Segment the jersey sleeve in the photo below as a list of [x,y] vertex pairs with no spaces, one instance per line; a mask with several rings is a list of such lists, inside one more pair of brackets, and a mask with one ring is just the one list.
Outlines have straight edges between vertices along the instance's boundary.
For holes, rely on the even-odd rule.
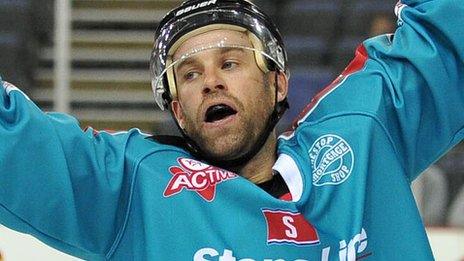
[[101,259],[111,246],[121,225],[126,205],[130,168],[125,161],[125,150],[132,133],[113,135],[104,132],[100,133],[90,130],[82,131],[74,118],[65,114],[53,113],[43,113],[27,96],[14,86],[0,80],[0,222],[13,229],[33,235],[46,243],[67,253],[87,259]]
[[450,0],[418,1],[410,1],[406,0],[402,3],[397,3],[396,10],[400,25],[390,45],[380,40],[366,43],[367,52],[377,66],[384,69],[385,86],[390,98],[388,104],[390,111],[380,114],[382,122],[391,138],[408,175],[411,180],[464,138],[464,84],[462,76],[464,75],[464,25],[464,7],[460,1]]
[[[397,4],[395,9],[398,16],[398,28],[394,34],[380,36],[367,40],[358,48],[356,57],[339,78],[315,97],[303,114],[298,124],[312,124],[331,118],[347,115],[371,118],[383,131],[389,141],[385,146],[393,146],[396,158],[400,161],[405,173],[410,181],[451,148],[464,138],[464,26],[464,5],[458,0],[405,0]],[[350,128],[350,124],[341,119],[338,128]],[[368,155],[368,157],[382,157],[382,154]]]

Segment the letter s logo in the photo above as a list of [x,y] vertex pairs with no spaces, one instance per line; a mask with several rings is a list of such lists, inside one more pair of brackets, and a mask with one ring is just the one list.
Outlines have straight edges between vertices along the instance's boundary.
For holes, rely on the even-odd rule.
[[282,219],[283,224],[288,228],[285,232],[286,236],[290,238],[297,238],[298,236],[297,230],[295,226],[293,225],[294,221],[294,220],[291,216],[283,216]]

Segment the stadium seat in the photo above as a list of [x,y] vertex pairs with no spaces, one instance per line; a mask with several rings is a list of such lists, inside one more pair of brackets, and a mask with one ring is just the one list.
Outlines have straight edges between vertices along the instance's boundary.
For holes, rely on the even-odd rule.
[[312,66],[319,65],[324,55],[327,51],[327,41],[321,37],[308,36],[302,35],[293,35],[291,36],[284,37],[284,42],[286,46],[288,54],[288,58],[290,66]]
[[0,33],[0,51],[1,49],[0,75],[2,79],[11,82],[25,90],[31,85],[33,76],[32,65],[30,64],[32,60],[28,57],[29,55],[24,46],[25,44],[17,34],[9,33]]
[[31,8],[32,0],[0,0],[0,56],[2,60],[0,67],[0,75],[5,79],[19,86],[24,90],[32,86],[33,79],[33,74],[37,64],[37,51],[38,45],[37,36],[34,30],[35,23],[33,19],[33,13]]
[[295,0],[287,0],[283,5],[279,15],[280,28],[283,34],[288,35],[320,36],[326,39],[330,38],[335,28],[336,22],[339,15],[341,5],[339,0],[321,1]]
[[413,182],[412,186],[415,198],[424,223],[429,226],[437,226],[444,225],[446,217],[446,210],[448,202],[449,193],[448,184],[445,173],[436,165],[430,167]]
[[365,38],[369,36],[369,32],[371,24],[375,17],[382,16],[389,17],[393,21],[397,21],[394,12],[394,8],[397,1],[395,0],[374,0],[372,1],[354,1],[346,7],[345,21],[343,30],[344,34],[349,35],[355,36],[361,38]]
[[447,225],[453,226],[462,227],[464,228],[464,185],[462,185],[461,189],[453,200],[450,206],[447,221]]

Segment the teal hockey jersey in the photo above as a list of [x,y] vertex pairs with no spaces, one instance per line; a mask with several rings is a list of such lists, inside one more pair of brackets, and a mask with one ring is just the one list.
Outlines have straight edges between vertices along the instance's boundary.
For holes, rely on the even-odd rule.
[[244,261],[299,260],[433,260],[432,253],[410,189],[410,182],[428,166],[464,138],[464,5],[459,0],[405,0],[396,6],[400,26],[394,35],[384,35],[367,40],[358,48],[355,58],[339,78],[315,97],[296,123],[293,131],[285,133],[278,140],[278,159],[274,167],[282,176],[290,190],[291,200],[276,199],[249,181],[231,172],[200,162],[183,149],[158,143],[136,129],[119,133],[100,132],[90,129],[82,131],[76,119],[61,113],[43,113],[21,90],[4,81],[0,90],[0,223],[19,231],[31,234],[52,247],[87,260],[240,260]]

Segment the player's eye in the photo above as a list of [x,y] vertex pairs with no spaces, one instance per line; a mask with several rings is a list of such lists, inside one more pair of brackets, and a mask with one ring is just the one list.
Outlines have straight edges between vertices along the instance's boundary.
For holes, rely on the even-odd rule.
[[230,70],[236,68],[238,64],[236,62],[232,61],[225,61],[222,65],[221,69],[226,70]]
[[191,81],[197,78],[200,74],[199,72],[195,71],[189,71],[184,74],[183,79],[186,81]]

